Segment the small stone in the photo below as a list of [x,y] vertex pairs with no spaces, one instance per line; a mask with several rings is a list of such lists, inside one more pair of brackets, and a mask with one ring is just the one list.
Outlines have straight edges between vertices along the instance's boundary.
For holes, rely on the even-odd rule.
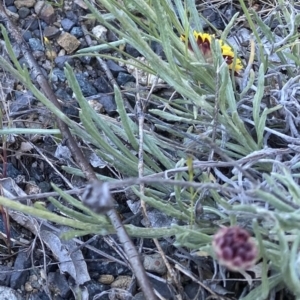
[[93,35],[98,39],[105,40],[107,39],[107,35],[106,37],[107,32],[107,28],[105,28],[105,27],[101,25],[96,25],[98,26],[95,26],[92,30]]
[[75,28],[74,26],[70,32],[70,34],[74,35],[76,38],[80,38],[84,36],[83,29],[82,31],[81,27],[77,27],[77,25]]
[[61,25],[64,30],[68,32],[73,28],[75,24],[74,22],[67,18],[66,18],[61,21]]
[[129,286],[132,280],[133,279],[129,276],[118,276],[116,280],[112,283],[111,282],[111,287],[113,288],[128,289]]
[[82,92],[84,96],[88,97],[93,95],[97,94],[97,91],[89,81],[83,74],[77,74],[75,75]]
[[52,80],[53,79],[56,79],[54,78],[53,77],[56,77],[56,78],[57,79],[53,81],[59,81],[63,82],[67,79],[66,78],[64,71],[58,68],[54,68],[52,71]]
[[29,42],[30,47],[32,50],[33,51],[44,51],[45,49],[40,40],[36,38],[30,38],[28,44]]
[[47,58],[48,59],[52,61],[53,60],[57,57],[57,55],[55,51],[53,50],[46,50],[45,54]]
[[107,63],[108,68],[109,68],[113,75],[118,76],[116,75],[120,72],[126,72],[125,70],[112,60],[108,60]]
[[31,263],[30,257],[28,257],[26,252],[19,252],[15,261],[14,266],[14,270],[12,273],[10,280],[10,285],[13,289],[17,289],[21,288],[22,285],[24,285],[29,275],[29,271],[27,269],[30,267]]
[[70,11],[66,11],[65,13],[66,17],[67,18],[74,22],[76,24],[78,21],[78,17],[76,13],[71,10]]
[[71,65],[75,64],[74,63],[73,59],[69,56],[65,55],[61,56],[57,56],[55,59],[55,63],[58,68],[62,69],[65,65],[67,63]]
[[116,80],[119,85],[122,86],[128,82],[134,82],[136,81],[135,77],[130,74],[122,72],[121,71],[118,75]]
[[98,92],[101,93],[109,93],[113,92],[113,90],[108,81],[108,80],[105,79],[104,76],[100,76],[95,80],[94,85]]
[[106,275],[100,275],[99,280],[98,278],[98,282],[102,283],[103,284],[110,285],[114,280],[114,276],[108,274]]
[[68,54],[73,53],[80,45],[80,41],[74,36],[68,33],[64,33],[58,38],[57,42],[60,46],[66,50]]
[[61,32],[58,27],[53,26],[49,26],[44,29],[44,36],[50,39],[54,38],[59,36]]
[[15,6],[10,6],[6,8],[8,9],[7,10],[12,13],[17,13],[18,10],[17,9]]
[[135,49],[132,45],[128,44],[126,44],[125,49],[126,53],[135,58],[141,56],[140,52]]
[[53,293],[58,294],[64,299],[69,299],[71,292],[68,282],[65,276],[57,272],[50,272],[48,275],[49,288]]
[[113,95],[105,94],[98,94],[96,99],[95,100],[99,102],[103,107],[109,116],[116,112],[117,109],[115,101]]
[[29,30],[33,31],[38,29],[39,28],[39,24],[37,19],[35,17],[31,16],[30,15],[27,19],[26,17],[23,27],[25,30]]
[[50,3],[43,1],[38,1],[34,7],[35,13],[39,15],[39,18],[46,22],[48,24],[52,24],[55,20],[55,14],[54,9]]
[[151,255],[145,255],[143,261],[144,268],[148,271],[158,273],[156,274],[162,275],[166,274],[167,270],[166,266],[160,254],[159,253],[155,253]]
[[26,7],[21,7],[18,12],[19,15],[21,19],[23,19],[27,17],[30,13],[30,9]]
[[33,288],[30,282],[26,282],[25,285],[25,291],[28,292],[29,292],[33,291]]
[[25,7],[30,8],[34,6],[36,2],[35,0],[16,0],[14,3],[15,7],[18,9],[22,8],[20,7]]
[[5,6],[8,7],[13,5],[15,0],[4,0]]
[[24,39],[27,43],[31,37],[32,39],[32,35],[30,31],[24,31],[23,36]]
[[31,181],[30,181],[28,182],[27,183],[25,188],[25,192],[27,195],[31,195],[40,193],[41,191],[40,189],[35,182]]

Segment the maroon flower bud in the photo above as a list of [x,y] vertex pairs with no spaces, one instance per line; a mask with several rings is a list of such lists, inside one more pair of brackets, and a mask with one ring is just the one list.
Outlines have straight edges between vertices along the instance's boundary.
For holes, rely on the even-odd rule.
[[255,264],[257,259],[258,253],[258,249],[256,244],[254,240],[247,231],[237,226],[233,226],[231,227],[225,227],[220,229],[214,236],[212,244],[214,250],[218,260],[220,264],[225,266],[230,270],[234,271],[245,270],[249,268]]

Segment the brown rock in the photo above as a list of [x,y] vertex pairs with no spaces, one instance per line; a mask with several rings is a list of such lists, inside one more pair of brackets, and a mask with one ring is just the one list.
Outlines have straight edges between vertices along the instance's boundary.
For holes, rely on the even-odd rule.
[[16,0],[14,3],[15,7],[18,9],[22,8],[20,7],[25,7],[30,8],[34,6],[36,2],[35,0]]
[[38,1],[35,6],[34,8],[35,12],[39,17],[41,19],[47,23],[48,24],[52,24],[55,20],[55,14],[54,9],[51,4],[48,3],[44,1]]
[[57,41],[60,46],[66,50],[68,54],[72,53],[73,52],[79,47],[80,43],[80,41],[74,36],[68,33],[63,33],[58,39]]

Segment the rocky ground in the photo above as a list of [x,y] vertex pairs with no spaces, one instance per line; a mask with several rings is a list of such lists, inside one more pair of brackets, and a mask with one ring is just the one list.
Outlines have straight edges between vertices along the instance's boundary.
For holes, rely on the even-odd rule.
[[[72,90],[68,87],[63,69],[66,63],[72,66],[83,94],[96,111],[112,118],[117,118],[116,105],[114,98],[112,85],[113,79],[122,88],[128,99],[128,110],[134,111],[134,97],[131,97],[130,90],[136,83],[135,75],[128,64],[119,64],[108,58],[104,60],[104,65],[93,57],[86,55],[76,55],[80,49],[109,42],[117,41],[117,37],[106,28],[89,18],[89,11],[83,0],[70,1],[4,0],[5,10],[22,34],[24,39],[28,44],[34,57],[48,79],[65,113],[74,120],[78,120],[79,108],[74,98]],[[9,255],[6,243],[2,243],[0,266],[0,298],[12,299],[29,299],[33,300],[56,299],[75,299],[80,287],[84,299],[92,299],[96,295],[101,299],[144,299],[142,295],[136,292],[136,282],[123,258],[123,253],[114,237],[86,237],[79,242],[88,242],[79,248],[80,244],[67,244],[61,241],[53,244],[54,236],[46,236],[47,230],[40,236],[25,228],[20,223],[13,221],[11,230],[13,254]],[[16,136],[7,142],[8,154],[6,171],[1,164],[2,173],[6,175],[2,184],[13,185],[7,178],[12,178],[26,194],[38,194],[51,192],[50,181],[64,189],[69,189],[69,181],[75,187],[83,187],[84,181],[79,178],[72,178],[63,172],[57,173],[61,166],[66,163],[63,145],[58,146],[51,137]],[[55,128],[55,120],[43,106],[20,84],[9,74],[1,71],[3,121],[14,123],[17,128]],[[145,253],[144,267],[152,274],[150,278],[157,291],[166,299],[174,299],[174,294],[166,276],[166,268],[159,255]],[[236,6],[231,6],[225,0],[223,5],[216,7],[207,7],[199,0],[199,11],[217,28],[222,30],[231,18],[237,11]],[[84,279],[76,283],[70,274],[72,269],[77,263],[70,255],[60,256],[60,250],[54,248],[59,246],[67,252],[77,253],[86,264],[82,264]],[[186,278],[181,278],[187,295],[191,299],[204,299],[205,294],[204,290],[199,291],[199,285]],[[163,240],[162,247],[175,261],[190,255],[184,250],[173,249],[171,240]],[[201,258],[189,266],[195,270],[205,263],[205,272],[212,273],[212,262]],[[162,81],[156,92],[159,96],[168,98],[174,91]],[[143,58],[138,51],[129,45],[122,44],[117,46],[130,56]],[[153,80],[141,72],[139,76],[139,82],[147,92],[150,88],[148,84]],[[96,168],[104,168],[103,163],[89,152],[91,165]],[[12,40],[12,45],[20,63],[26,65],[27,61]],[[134,214],[125,205],[122,212],[124,220],[129,222]],[[220,295],[227,295],[227,290],[216,284],[210,287]],[[143,249],[154,249],[153,241],[144,241]],[[162,50],[158,44],[153,43],[151,48],[163,56]],[[103,50],[107,55],[120,56],[120,52]],[[69,258],[71,262],[62,270],[61,263]],[[132,222],[139,222],[141,218],[136,217]],[[5,231],[3,219],[1,231]],[[46,203],[47,207],[51,209],[51,203]],[[227,289],[231,289],[229,282]]]

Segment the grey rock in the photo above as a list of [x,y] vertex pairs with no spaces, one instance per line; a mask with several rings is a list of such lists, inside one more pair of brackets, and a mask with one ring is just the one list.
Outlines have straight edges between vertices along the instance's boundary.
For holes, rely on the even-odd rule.
[[94,100],[97,100],[102,105],[105,110],[109,115],[114,113],[115,111],[116,113],[117,107],[113,95],[103,94],[99,94],[97,95],[98,97]]
[[4,286],[8,286],[10,280],[11,272],[8,272],[12,270],[10,267],[4,265],[0,265],[0,285]]
[[[186,293],[189,298],[190,299],[201,300],[203,299],[202,296],[204,294],[200,293],[202,292],[198,293],[200,287],[198,283],[193,282],[188,284],[184,287],[185,294]],[[206,299],[206,297],[203,298]]]
[[67,79],[66,78],[64,71],[58,68],[54,68],[52,71],[51,76],[53,81],[55,82],[59,81],[63,82]]
[[74,64],[74,59],[69,56],[65,55],[63,56],[59,56],[55,58],[55,63],[58,68],[62,69],[65,65],[67,63],[71,65],[72,67]]
[[15,0],[4,0],[5,6],[8,7],[13,5]]
[[128,82],[134,82],[136,81],[135,77],[130,74],[122,72],[121,71],[118,75],[116,80],[119,85],[122,86]]
[[30,31],[24,31],[23,33],[23,37],[26,42],[28,42],[31,37],[32,39],[32,35]]
[[74,22],[76,24],[78,21],[78,15],[72,11],[66,11],[65,13],[67,18]]
[[19,10],[22,7],[26,7],[30,8],[34,6],[35,2],[35,0],[17,0],[13,2],[15,3],[14,4]]
[[24,67],[29,68],[29,65],[27,61],[23,56],[22,58],[21,58],[18,60],[21,66],[26,66]]
[[107,63],[107,65],[110,70],[114,76],[118,76],[116,75],[120,72],[126,72],[126,70],[125,69],[121,67],[116,63],[112,60],[108,60]]
[[17,13],[17,8],[14,6],[8,6],[7,8],[10,12],[15,13]]
[[137,293],[132,299],[133,300],[147,300],[143,293],[141,292]]
[[[59,88],[55,93],[55,94],[59,99],[63,101],[62,110],[64,114],[71,118],[78,117],[79,113],[78,108],[79,106],[77,102],[75,101],[74,100],[65,88]],[[73,91],[69,92],[72,93],[72,92]]]
[[74,27],[75,23],[71,20],[67,18],[66,18],[62,20],[61,21],[61,25],[64,30],[68,32]]
[[[93,280],[91,280],[85,284],[86,289],[87,288],[89,296],[89,299],[93,299],[94,296],[101,293],[102,292],[109,289],[109,287],[108,285],[104,285],[97,282]],[[100,298],[104,300],[109,300],[108,295],[104,295]]]
[[40,28],[39,27],[38,19],[32,16],[30,16],[26,18],[23,26],[23,29],[27,30],[31,30],[32,31]]
[[76,26],[72,28],[70,32],[70,34],[74,35],[76,38],[80,38],[84,36],[83,29],[82,31],[81,27]]
[[27,93],[23,93],[19,96],[16,96],[16,97],[15,101],[12,102],[10,106],[10,111],[12,112],[16,112],[30,108],[30,106],[34,104],[35,100],[36,101],[31,92],[25,92]]
[[[7,177],[10,177],[15,178],[20,175],[22,175],[22,172],[21,172],[17,169],[10,163],[8,163],[7,166]],[[3,164],[0,164],[0,170],[2,174],[3,171]]]
[[89,81],[83,74],[77,74],[75,75],[82,92],[84,96],[91,96],[97,94],[97,90],[94,87]]
[[125,49],[126,53],[132,56],[132,57],[136,57],[134,58],[141,56],[140,52],[135,49],[132,45],[128,44],[126,44]]
[[33,51],[44,51],[45,49],[43,45],[39,39],[35,38],[33,38],[29,39],[29,43],[28,41],[30,47],[32,50]]
[[27,253],[23,252],[19,252],[15,261],[14,265],[14,269],[11,275],[10,282],[10,287],[14,289],[20,289],[22,285],[24,285],[29,275],[29,270],[25,270],[30,267],[31,263],[30,258]]
[[21,7],[18,12],[19,15],[21,19],[23,19],[27,17],[30,13],[30,9],[26,7]]
[[41,190],[41,193],[45,193],[50,191],[52,188],[49,182],[45,181],[43,181],[38,184],[38,185]]
[[54,38],[59,36],[61,32],[58,27],[52,26],[47,26],[46,28],[45,26],[44,32],[44,36],[50,39]]
[[64,275],[63,275],[58,272],[51,272],[49,273],[48,274],[48,278],[49,288],[54,294],[58,294],[64,299],[69,299],[69,298],[71,295],[71,291],[67,280]]
[[53,6],[49,3],[45,1],[38,1],[35,5],[34,9],[36,14],[38,14],[40,19],[44,21],[48,24],[52,24],[55,20],[55,12]]
[[151,277],[149,277],[150,282],[152,283],[153,287],[160,295],[166,299],[171,300],[176,300],[175,295],[172,294],[170,289],[167,283],[162,282],[155,279]]
[[111,93],[113,90],[108,81],[108,80],[105,79],[104,76],[100,76],[95,80],[94,85],[99,93]]

